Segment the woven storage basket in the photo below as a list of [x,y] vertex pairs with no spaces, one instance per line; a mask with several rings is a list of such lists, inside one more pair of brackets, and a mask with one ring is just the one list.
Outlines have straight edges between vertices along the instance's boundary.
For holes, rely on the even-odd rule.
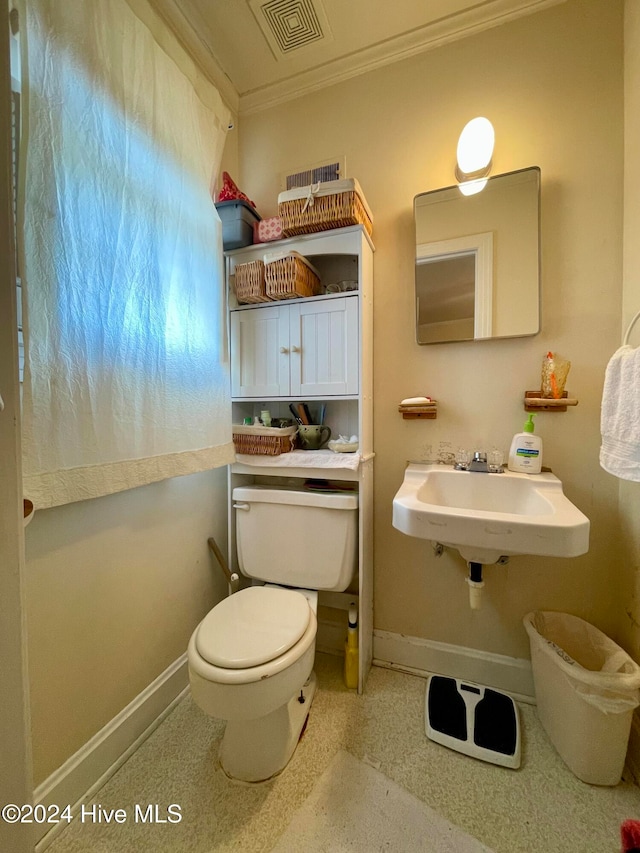
[[235,273],[234,286],[237,299],[239,303],[258,303],[270,301],[270,297],[266,295],[265,288],[265,266],[262,260],[258,260],[235,266]]
[[289,427],[281,428],[246,425],[233,425],[232,429],[234,446],[237,454],[276,456],[293,450],[297,427]]
[[330,182],[281,193],[279,197],[279,216],[282,222],[283,233],[286,237],[361,224],[371,236],[373,226],[371,214],[357,181],[350,179]]
[[292,251],[286,256],[267,262],[265,266],[266,292],[269,299],[276,300],[300,297],[310,297],[320,293],[320,279],[318,274],[302,256]]

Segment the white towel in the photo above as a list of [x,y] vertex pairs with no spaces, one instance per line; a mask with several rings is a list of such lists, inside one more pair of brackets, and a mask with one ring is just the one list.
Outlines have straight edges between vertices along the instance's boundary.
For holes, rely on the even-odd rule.
[[362,459],[361,453],[357,451],[352,453],[335,453],[329,450],[309,451],[296,450],[276,456],[236,454],[236,462],[254,466],[271,467],[290,467],[300,468],[346,469],[357,470]]
[[600,464],[603,469],[620,478],[640,482],[640,349],[624,345],[614,353],[606,369],[601,410],[601,427],[602,443],[600,451]]

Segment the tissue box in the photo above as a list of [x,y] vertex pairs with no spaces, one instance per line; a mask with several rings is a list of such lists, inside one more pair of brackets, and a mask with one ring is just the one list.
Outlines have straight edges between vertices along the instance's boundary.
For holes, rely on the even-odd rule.
[[282,223],[279,216],[276,216],[263,219],[253,224],[253,243],[260,243],[269,242],[282,239],[283,237]]

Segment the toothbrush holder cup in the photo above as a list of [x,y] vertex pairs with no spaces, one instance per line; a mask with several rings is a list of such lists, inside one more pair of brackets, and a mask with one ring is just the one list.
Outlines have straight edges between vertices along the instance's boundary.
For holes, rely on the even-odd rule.
[[325,425],[299,425],[298,430],[300,445],[303,450],[318,450],[331,438],[331,429]]

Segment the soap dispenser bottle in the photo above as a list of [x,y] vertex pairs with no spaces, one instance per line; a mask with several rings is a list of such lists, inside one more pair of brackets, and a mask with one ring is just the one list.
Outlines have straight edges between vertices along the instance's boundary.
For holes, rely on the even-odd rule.
[[531,474],[537,474],[541,472],[542,464],[542,439],[534,433],[533,414],[529,414],[529,420],[523,425],[523,431],[514,435],[510,449],[508,461],[508,469],[512,471]]
[[359,657],[358,640],[357,609],[353,604],[349,609],[347,639],[345,645],[344,676],[344,681],[347,688],[358,688],[358,682]]

